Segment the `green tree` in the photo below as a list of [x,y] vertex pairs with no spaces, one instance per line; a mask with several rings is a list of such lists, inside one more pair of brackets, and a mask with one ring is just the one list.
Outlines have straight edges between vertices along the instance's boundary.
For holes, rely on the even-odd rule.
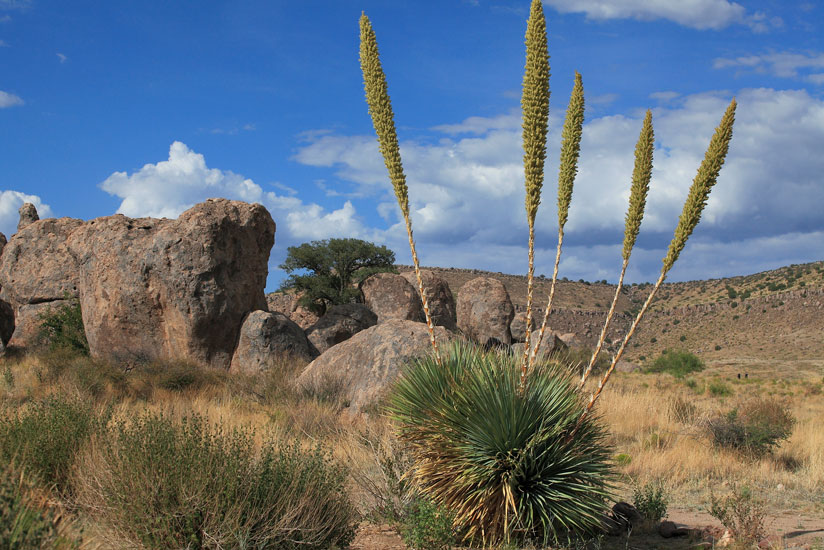
[[279,267],[291,275],[281,284],[281,290],[294,289],[304,294],[298,303],[318,314],[323,314],[329,305],[356,302],[361,295],[356,286],[372,274],[383,272],[396,272],[393,266],[395,259],[395,253],[384,246],[352,238],[315,241],[288,248],[287,259]]

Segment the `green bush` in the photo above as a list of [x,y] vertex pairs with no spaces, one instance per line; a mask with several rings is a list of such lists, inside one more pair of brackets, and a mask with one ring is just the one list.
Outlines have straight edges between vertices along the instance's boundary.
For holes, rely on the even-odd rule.
[[649,482],[641,486],[635,486],[633,490],[633,504],[638,511],[643,517],[647,528],[654,528],[662,519],[666,517],[669,500],[669,496],[666,490],[660,482]]
[[787,405],[776,399],[766,398],[755,398],[742,406],[712,419],[706,424],[712,440],[716,446],[738,450],[754,456],[761,456],[770,452],[790,437],[795,421]]
[[519,356],[480,350],[467,344],[454,344],[441,351],[442,366],[431,357],[418,359],[404,369],[389,398],[389,413],[398,421],[400,438],[408,444],[415,462],[414,477],[423,495],[455,514],[455,523],[466,540],[491,544],[512,538],[545,541],[565,537],[570,533],[585,534],[598,532],[605,508],[612,474],[609,464],[611,453],[599,420],[588,415],[573,436],[572,431],[586,405],[566,367],[538,362],[527,374],[522,392],[520,382]]
[[319,448],[305,452],[297,444],[286,446],[267,441],[256,453],[253,432],[241,430],[226,432],[195,415],[178,423],[163,415],[146,413],[130,422],[118,422],[109,427],[101,444],[97,445],[96,467],[87,473],[86,486],[95,489],[81,494],[80,502],[92,513],[102,510],[100,520],[133,541],[149,548],[218,548],[321,549],[335,545],[346,547],[354,535],[355,511],[344,490],[346,473]]
[[51,350],[60,349],[66,349],[78,354],[89,355],[89,345],[86,338],[79,299],[69,299],[66,303],[45,313],[40,315],[41,324],[39,334],[40,338]]
[[721,380],[714,379],[707,384],[707,390],[709,394],[715,397],[724,397],[732,395],[733,392],[729,385]]
[[646,367],[645,371],[649,373],[667,373],[671,374],[677,378],[682,378],[690,373],[702,371],[705,366],[702,360],[693,354],[687,351],[677,350],[664,350],[661,355],[652,362],[652,364]]
[[401,529],[402,538],[407,547],[416,550],[448,550],[454,545],[456,537],[455,530],[453,526],[454,516],[444,508],[424,498],[420,498],[411,503],[406,517]]
[[29,407],[0,417],[0,467],[14,462],[45,484],[54,485],[61,493],[69,490],[70,472],[80,448],[98,427],[100,419],[88,402],[61,396],[52,396],[43,401],[34,403]]

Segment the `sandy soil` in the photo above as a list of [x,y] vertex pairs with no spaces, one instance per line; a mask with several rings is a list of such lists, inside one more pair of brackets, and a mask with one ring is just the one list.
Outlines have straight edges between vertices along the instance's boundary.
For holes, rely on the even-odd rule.
[[[632,534],[628,537],[613,537],[605,538],[599,548],[604,550],[631,549],[644,550],[662,549],[681,550],[701,548],[712,548],[723,535],[723,529],[719,523],[707,513],[686,510],[672,509],[668,515],[668,519],[683,527],[687,527],[695,531],[692,537],[665,539],[655,534]],[[817,550],[824,549],[824,517],[816,517],[791,513],[786,513],[769,517],[766,522],[770,536],[759,545],[765,549],[792,549]],[[355,550],[405,550],[406,548],[397,532],[390,525],[377,525],[364,523],[360,527],[351,548]]]

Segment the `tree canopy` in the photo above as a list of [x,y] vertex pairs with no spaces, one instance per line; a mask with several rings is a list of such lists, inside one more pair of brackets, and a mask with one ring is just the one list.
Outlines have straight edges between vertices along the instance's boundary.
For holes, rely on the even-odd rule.
[[395,260],[395,253],[384,246],[353,238],[343,238],[314,241],[288,248],[287,258],[279,267],[291,275],[280,286],[281,290],[294,289],[302,293],[299,304],[318,314],[323,314],[329,305],[357,302],[361,294],[356,286],[372,274],[382,272],[395,272],[393,265]]

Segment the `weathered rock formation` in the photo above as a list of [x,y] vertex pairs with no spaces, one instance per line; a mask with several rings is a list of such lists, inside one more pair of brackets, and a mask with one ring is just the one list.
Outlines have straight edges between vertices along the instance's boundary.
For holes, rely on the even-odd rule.
[[[378,401],[398,375],[403,365],[410,360],[430,352],[431,348],[427,327],[423,323],[401,320],[390,320],[360,332],[349,339],[335,346],[309,364],[297,380],[297,385],[305,391],[316,393],[324,393],[327,387],[339,388],[345,401],[349,402],[349,413],[358,413],[365,407]],[[454,334],[442,327],[435,327],[436,340],[442,345],[455,338]]]
[[297,324],[304,330],[308,329],[320,319],[316,314],[304,307],[298,304],[299,295],[288,293],[277,292],[268,294],[266,296],[269,311],[276,311],[284,314]]
[[99,218],[77,226],[69,236],[68,247],[79,268],[78,289],[86,332],[92,355],[126,361],[183,358],[213,367],[229,368],[243,319],[250,311],[266,309],[264,293],[269,253],[274,241],[275,224],[264,206],[222,199],[210,199],[192,207],[175,220],[147,218],[133,219],[121,215]]
[[238,344],[233,356],[230,369],[233,372],[256,373],[271,367],[273,361],[289,356],[307,360],[311,360],[310,345],[302,329],[282,313],[276,312],[254,311],[248,314],[241,327]]
[[24,203],[20,208],[18,212],[19,214],[19,219],[17,228],[18,232],[32,223],[40,219],[34,204],[30,203]]
[[[455,299],[446,280],[429,270],[421,270],[421,275],[428,304],[431,319],[436,326],[442,326],[453,331],[457,330]],[[418,284],[416,274],[412,271],[400,273],[415,289],[417,298],[419,293],[417,292]]]
[[[566,350],[568,347],[561,339],[558,334],[550,330],[547,330],[541,343],[539,350],[537,354],[538,358],[542,358]],[[512,345],[513,352],[520,356],[524,351],[525,343],[517,343]],[[531,350],[535,349],[537,343],[538,331],[531,335]]]
[[76,298],[78,294],[78,265],[68,248],[67,241],[72,232],[84,225],[84,221],[68,218],[55,219],[51,218],[32,222],[20,229],[5,246],[0,261],[0,299],[9,305],[14,314],[14,334],[8,344],[25,347],[34,343],[33,337],[39,332],[39,314],[44,312],[51,305],[60,306],[66,298]]
[[306,330],[306,335],[309,341],[320,354],[324,353],[330,348],[344,341],[349,339],[357,333],[377,324],[378,318],[372,311],[363,304],[343,304],[332,306],[313,326]]
[[420,298],[417,290],[407,279],[399,275],[390,273],[379,273],[368,277],[360,286],[366,306],[377,315],[379,324],[390,320],[399,320],[424,321],[424,315]]
[[[521,343],[525,341],[526,331],[526,312],[516,312],[510,326],[510,332],[512,337],[512,341]],[[539,329],[541,320],[536,321],[534,313],[533,314],[530,331],[534,333],[536,329],[537,324]]]
[[512,340],[509,327],[514,315],[514,309],[506,289],[500,281],[490,278],[480,277],[471,280],[464,284],[459,291],[456,310],[458,326],[465,336],[479,343],[484,344],[492,337],[506,345],[512,344]]

